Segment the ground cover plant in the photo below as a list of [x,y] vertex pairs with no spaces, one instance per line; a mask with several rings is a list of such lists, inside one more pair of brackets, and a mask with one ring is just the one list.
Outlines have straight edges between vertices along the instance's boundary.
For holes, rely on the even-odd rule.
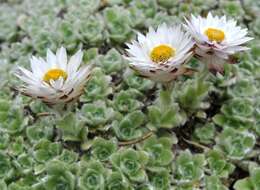
[[[200,190],[260,190],[260,81],[260,37],[260,2],[256,0],[182,0],[10,0],[1,0],[0,5],[0,175],[0,190]],[[224,63],[214,62],[206,63],[209,59],[201,52],[196,51],[194,47],[206,47],[205,43],[195,42],[191,33],[190,37],[181,34],[178,29],[174,30],[186,45],[185,67],[171,70],[174,75],[165,73],[158,75],[158,65],[148,72],[146,67],[134,64],[133,59],[137,60],[129,50],[137,35],[147,34],[150,28],[165,27],[178,25],[189,30],[191,15],[206,17],[210,14],[236,20],[241,29],[248,29],[247,36],[253,38],[245,45],[223,51]],[[47,85],[59,85],[53,82],[60,80],[60,76],[65,80],[70,82],[65,90],[65,95],[58,91],[59,99],[44,88],[37,92],[34,88],[26,88],[24,74],[31,79],[31,75],[20,67],[30,69],[32,59],[43,67],[45,62],[38,58],[45,56],[50,64],[55,57],[60,67],[69,67],[70,74],[57,69],[44,75],[43,79]],[[166,61],[167,56],[178,55],[179,50],[163,45],[159,52],[167,53],[160,57],[157,50],[150,54],[152,61],[157,63]],[[224,37],[221,32],[211,28],[204,34],[220,43]],[[65,59],[77,64],[80,69],[74,68],[75,64],[62,65]],[[228,36],[233,38],[241,36],[246,31]],[[244,50],[244,46],[251,49],[237,53],[236,50]],[[40,73],[39,67],[33,67],[34,71]],[[35,97],[39,93],[44,95]],[[186,27],[181,25],[186,22]]]

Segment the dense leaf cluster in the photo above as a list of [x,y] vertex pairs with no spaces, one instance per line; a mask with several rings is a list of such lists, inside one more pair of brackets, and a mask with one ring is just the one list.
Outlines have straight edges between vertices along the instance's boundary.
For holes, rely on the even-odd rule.
[[[233,188],[237,190],[260,190],[260,150],[259,146],[260,126],[259,79],[260,73],[260,37],[260,3],[254,0],[241,1],[223,0],[185,0],[180,2],[175,0],[20,0],[5,0],[0,6],[0,123],[0,190],[7,190],[199,190],[225,190]],[[238,20],[239,24],[249,28],[250,34],[254,39],[248,46],[252,49],[246,53],[237,55],[234,59],[237,64],[225,66],[223,75],[210,73],[196,74],[192,77],[179,77],[166,91],[164,86],[140,77],[127,68],[126,63],[122,56],[124,52],[124,43],[133,39],[137,31],[145,32],[149,26],[157,26],[164,22],[169,24],[180,23],[185,15],[196,14],[205,15],[209,11],[220,15],[225,14]],[[62,45],[72,53],[81,47],[84,51],[84,60],[85,64],[94,63],[96,67],[78,102],[71,108],[62,109],[58,108],[52,109],[39,101],[30,99],[19,94],[15,88],[20,82],[14,77],[13,72],[17,65],[28,67],[30,55],[44,56],[47,47],[54,51]],[[194,59],[188,65],[201,72],[203,65]]]

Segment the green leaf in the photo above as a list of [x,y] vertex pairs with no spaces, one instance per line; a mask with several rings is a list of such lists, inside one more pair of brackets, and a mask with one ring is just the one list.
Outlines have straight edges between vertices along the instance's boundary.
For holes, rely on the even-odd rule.
[[0,152],[0,166],[1,164],[0,171],[0,179],[7,179],[13,176],[14,175],[14,171],[11,165],[9,158],[4,152]]
[[207,176],[206,179],[206,190],[228,190],[228,188],[222,184],[220,179],[218,177],[214,176]]
[[204,173],[203,168],[205,165],[206,164],[205,159],[203,154],[197,154],[193,155],[189,152],[191,151],[186,150],[186,151],[181,152],[176,161],[176,171],[175,169],[176,174],[176,178],[179,182],[180,183],[188,183],[195,182],[199,180],[203,177]]
[[112,48],[103,56],[99,58],[98,65],[103,69],[106,74],[115,74],[117,72],[121,71],[124,67],[124,61],[122,56],[116,49]]
[[186,117],[185,113],[181,111],[178,104],[174,102],[171,96],[171,92],[167,91],[161,91],[159,96],[157,100],[156,99],[157,106],[153,105],[148,107],[148,113],[149,121],[150,121],[148,125],[154,130],[161,128],[171,128],[176,127],[181,125],[186,121]]
[[162,169],[162,170],[158,172],[152,173],[149,175],[149,179],[151,183],[155,190],[166,190],[170,188],[170,177],[169,173],[166,169]]
[[113,109],[109,107],[106,106],[105,102],[101,101],[96,101],[96,102],[85,104],[84,105],[81,110],[81,117],[82,121],[86,122],[90,130],[97,129],[103,130],[107,130],[106,125],[108,123],[113,119],[115,114]]
[[214,175],[218,176],[222,178],[228,178],[229,174],[230,174],[234,171],[235,167],[233,164],[226,161],[224,155],[220,152],[216,150],[210,150],[207,155],[207,159],[211,173]]
[[128,176],[129,179],[134,182],[142,182],[146,181],[147,177],[144,168],[147,162],[146,160],[148,160],[147,155],[142,152],[136,151],[130,148],[128,149],[121,149],[118,153],[114,153],[111,157],[111,162],[115,168],[119,169],[119,170],[127,176]]
[[255,94],[257,90],[255,86],[251,84],[254,84],[253,80],[250,78],[246,79],[245,77],[244,79],[240,80],[233,86],[228,89],[228,92],[231,96],[236,97],[251,97],[255,95],[253,94]]
[[86,41],[88,44],[93,45],[97,45],[101,43],[104,38],[104,36],[103,34],[105,25],[103,19],[101,15],[97,14],[98,15],[92,15],[87,18],[89,19],[84,20],[80,20],[79,24],[80,24],[79,30],[79,34],[82,40],[82,41]]
[[129,112],[130,113],[136,110],[140,109],[143,104],[139,101],[135,99],[137,98],[135,93],[132,92],[134,91],[129,90],[127,91],[122,91],[117,94],[114,100],[115,111],[116,110],[118,110],[120,112],[125,113]]
[[174,157],[172,150],[171,150],[173,143],[172,139],[165,137],[157,138],[154,136],[151,137],[145,141],[144,140],[143,148],[150,156],[149,163],[149,167],[153,168],[156,167],[166,166],[170,164],[172,161]]
[[189,80],[183,85],[185,86],[181,86],[182,90],[178,92],[178,99],[181,107],[182,107],[188,111],[196,110],[200,108],[204,100],[207,96],[210,90],[211,86],[210,82],[202,81],[198,78],[194,80]]
[[96,161],[92,161],[88,163],[80,163],[82,164],[81,169],[81,174],[79,180],[79,189],[82,190],[104,190],[105,188],[105,178],[106,173],[105,169],[101,163]]
[[117,121],[113,122],[113,128],[118,138],[124,140],[131,140],[136,139],[142,136],[143,131],[142,133],[141,127],[145,119],[145,115],[140,111],[135,111],[127,115],[119,122]]
[[46,140],[42,140],[34,147],[34,151],[33,154],[36,160],[41,163],[45,163],[45,162],[55,158],[56,157],[61,153],[61,144],[59,143],[51,143],[50,141]]
[[0,180],[0,189],[3,190],[7,190],[7,186],[5,182],[6,181]]
[[73,164],[72,163],[77,161],[78,158],[78,154],[73,151],[67,150],[63,150],[61,154],[58,158],[59,160],[69,164]]
[[112,172],[109,176],[106,182],[106,186],[107,190],[113,190],[117,189],[124,190],[132,190],[132,189],[129,183],[125,177],[123,177],[123,175],[119,172]]
[[108,37],[115,42],[120,43],[124,43],[130,36],[132,31],[131,30],[130,25],[131,23],[129,17],[129,12],[121,7],[117,6],[112,6],[114,7],[109,7],[104,10],[104,15],[108,30]]
[[48,117],[47,119],[40,119],[32,125],[27,127],[26,128],[26,136],[29,140],[30,142],[35,143],[36,143],[42,139],[46,139],[50,140],[53,135],[53,129],[54,125],[53,122],[50,121]]
[[71,113],[64,115],[62,119],[60,119],[57,123],[57,128],[61,129],[62,133],[62,136],[63,140],[68,141],[81,141],[85,139],[86,137],[87,132],[87,128],[84,125],[82,120],[78,119],[78,118],[75,114]]
[[253,134],[246,131],[243,131],[241,132],[232,128],[224,128],[224,129],[220,135],[216,138],[217,144],[217,148],[224,152],[229,158],[234,159],[240,160],[244,158],[253,148],[255,144],[255,137]]
[[117,149],[117,146],[114,141],[113,143],[112,141],[103,139],[103,138],[98,137],[94,139],[91,149],[91,154],[92,152],[93,157],[101,161],[107,161],[110,157]]
[[110,85],[111,79],[111,77],[107,75],[106,76],[100,68],[94,68],[92,72],[92,76],[90,80],[88,82],[84,90],[85,93],[82,95],[80,99],[83,101],[91,101],[103,99],[112,93],[112,89]]
[[260,167],[256,167],[258,168],[254,168],[254,169],[250,171],[250,177],[253,185],[255,189],[259,188],[260,186]]
[[236,181],[236,183],[234,185],[235,190],[254,190],[254,188],[251,182],[248,178],[247,178],[240,180]]
[[196,126],[194,134],[195,138],[199,140],[201,142],[206,144],[211,143],[214,139],[216,131],[215,128],[214,124],[210,123],[207,123],[205,126],[201,127]]

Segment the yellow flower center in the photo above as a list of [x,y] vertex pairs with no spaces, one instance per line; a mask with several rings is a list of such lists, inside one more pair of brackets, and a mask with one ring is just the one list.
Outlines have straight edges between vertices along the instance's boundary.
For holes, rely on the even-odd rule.
[[150,57],[153,62],[158,63],[167,61],[167,60],[175,55],[175,49],[167,45],[160,45],[153,48],[153,49],[150,54]]
[[210,41],[222,42],[223,41],[225,37],[225,33],[221,30],[214,28],[209,28],[205,30],[204,33],[208,38]]
[[48,83],[51,81],[49,80],[56,80],[60,78],[61,76],[65,81],[67,78],[67,73],[64,71],[60,69],[51,69],[47,72],[46,72],[43,78],[44,81]]

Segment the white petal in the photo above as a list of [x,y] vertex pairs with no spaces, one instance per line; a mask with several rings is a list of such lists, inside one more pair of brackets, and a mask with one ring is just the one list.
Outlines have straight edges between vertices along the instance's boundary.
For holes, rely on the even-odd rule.
[[[131,67],[133,68],[142,75],[149,77],[153,80],[160,81],[167,81],[173,79],[174,77],[171,72],[175,67],[179,67],[179,65],[185,62],[189,59],[192,54],[190,51],[194,44],[193,40],[191,38],[188,33],[183,32],[181,26],[176,26],[168,27],[164,22],[155,31],[153,28],[149,28],[149,32],[145,35],[139,34],[138,35],[137,41],[132,41],[132,43],[125,44],[129,47],[126,51],[130,54],[124,58],[130,62]],[[154,47],[158,46],[163,44],[167,45],[175,49],[176,49],[176,55],[165,63],[159,64],[152,61],[150,57],[150,53]]]
[[[243,29],[235,24],[238,24],[232,19],[228,21],[225,15],[221,17],[213,16],[210,12],[205,19],[199,16],[195,18],[192,14],[190,21],[186,19],[186,23],[184,26],[186,30],[188,30],[195,40],[197,45],[200,49],[196,48],[196,52],[201,56],[209,57],[210,56],[206,53],[211,50],[215,53],[217,57],[221,57],[221,59],[227,59],[228,55],[236,53],[238,51],[243,51],[247,49],[246,47],[242,47],[243,44],[253,39],[246,36],[248,32],[246,28]],[[204,33],[205,29],[210,27],[215,28],[225,31],[225,39],[223,42],[219,43],[209,41],[207,37]]]
[[47,63],[50,69],[51,68],[57,68],[57,62],[55,54],[49,49],[47,51]]
[[34,56],[30,59],[31,67],[32,71],[35,76],[39,78],[43,78],[41,77],[43,76],[45,71],[44,72],[42,65],[41,67],[41,62],[35,57]]
[[[32,72],[26,69],[19,67],[15,73],[16,76],[26,83],[20,88],[22,92],[32,97],[39,98],[43,101],[47,103],[53,104],[60,103],[64,103],[79,96],[82,92],[84,85],[88,79],[91,71],[92,65],[86,65],[80,68],[80,64],[82,60],[83,55],[82,51],[78,51],[75,55],[71,57],[69,63],[67,63],[67,54],[65,48],[61,47],[56,53],[56,56],[49,50],[47,50],[47,57],[45,62],[42,58],[31,57],[31,64]],[[53,68],[59,68],[69,72],[66,81],[62,76],[57,80],[50,80],[50,83],[47,83],[41,79],[48,70]]]
[[83,53],[80,49],[76,54],[71,57],[68,64],[68,68],[67,70],[68,74],[70,74],[75,73],[78,69],[82,61],[83,55]]
[[61,48],[57,50],[56,54],[58,67],[65,71],[67,70],[67,53],[65,48],[63,47],[61,47]]

